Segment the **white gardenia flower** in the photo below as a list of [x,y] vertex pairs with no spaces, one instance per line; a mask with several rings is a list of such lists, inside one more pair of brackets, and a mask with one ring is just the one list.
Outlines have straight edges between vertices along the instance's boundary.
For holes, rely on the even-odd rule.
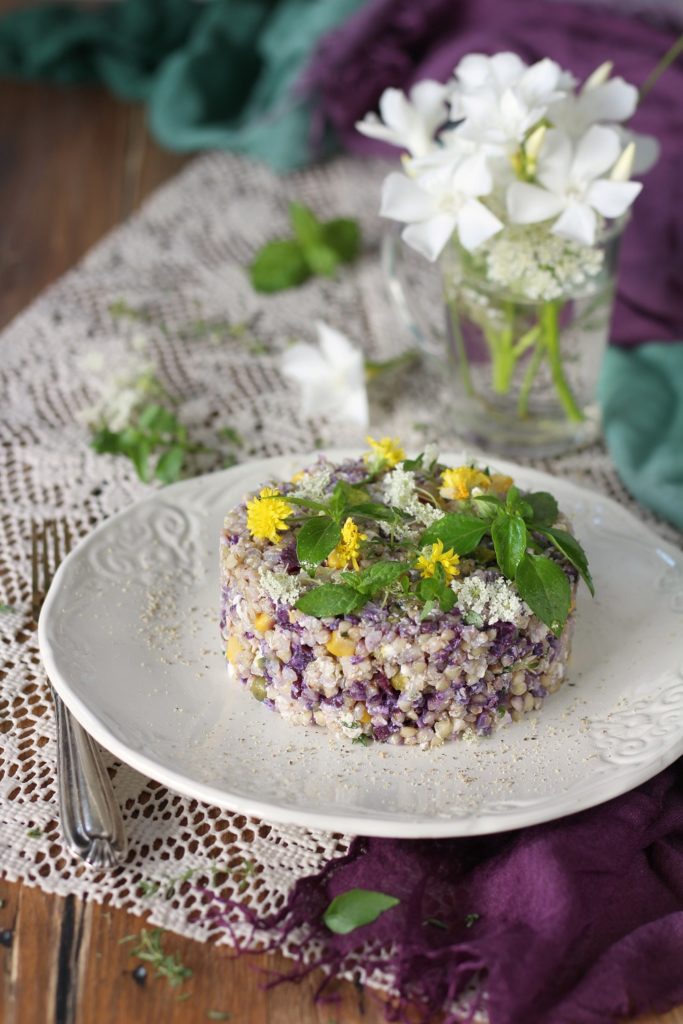
[[399,173],[392,173],[384,180],[380,215],[407,224],[402,233],[404,241],[431,261],[436,260],[455,231],[465,249],[471,251],[503,228],[502,222],[477,198],[490,194],[492,186],[492,178],[485,155],[481,152],[470,155],[466,153],[458,154],[451,149],[424,161],[416,161],[411,168],[416,176],[411,178]]
[[412,86],[408,98],[400,89],[390,88],[384,91],[379,101],[380,119],[375,113],[368,113],[362,121],[356,123],[357,130],[368,137],[377,139],[406,150],[414,157],[422,157],[434,149],[434,135],[437,129],[447,118],[446,101],[451,88],[433,80],[424,80]]
[[316,325],[318,333],[318,346],[302,342],[296,343],[283,353],[281,365],[283,374],[300,385],[302,396],[302,410],[305,416],[325,416],[330,419],[348,421],[366,429],[369,418],[368,402],[365,381],[365,371],[363,355],[344,334],[319,321]]
[[598,214],[610,219],[622,216],[642,189],[641,183],[610,180],[609,173],[620,156],[621,147],[618,134],[611,128],[593,125],[575,145],[566,133],[555,130],[548,131],[537,161],[536,184],[517,181],[508,186],[507,207],[511,222],[519,224],[531,224],[556,218],[551,229],[552,233],[589,245],[594,245]]
[[479,54],[470,54],[460,62],[455,71],[457,85],[451,100],[451,115],[454,120],[463,120],[457,130],[462,136],[483,145],[497,147],[502,154],[517,147],[528,131],[544,117],[549,107],[563,99],[574,80],[555,62],[546,58],[528,67],[515,53],[500,53],[490,57]]

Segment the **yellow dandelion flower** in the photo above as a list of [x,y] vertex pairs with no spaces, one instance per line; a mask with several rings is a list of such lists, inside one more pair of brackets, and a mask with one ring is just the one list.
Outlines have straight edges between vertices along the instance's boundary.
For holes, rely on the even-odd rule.
[[328,557],[327,565],[334,569],[345,569],[350,563],[356,572],[359,568],[358,558],[360,549],[360,542],[367,539],[367,535],[360,532],[353,519],[348,517],[342,528],[340,541]]
[[400,445],[398,439],[385,437],[377,441],[369,436],[365,438],[372,450],[364,455],[364,460],[370,467],[374,471],[385,468],[393,468],[406,457],[404,449]]
[[286,519],[293,514],[294,510],[288,502],[279,496],[280,492],[276,489],[270,488],[265,488],[260,491],[259,497],[250,499],[247,503],[247,526],[254,539],[266,539],[275,544],[280,540],[279,532],[288,530]]
[[444,552],[443,541],[439,540],[432,545],[429,553],[420,555],[415,567],[420,570],[422,578],[426,578],[434,576],[438,564],[442,565],[447,581],[459,574],[459,557],[451,548]]
[[440,490],[441,496],[452,500],[464,500],[470,497],[473,489],[478,488],[483,491],[488,491],[491,486],[490,478],[484,473],[467,465],[444,470],[441,475],[442,483]]
[[301,482],[305,477],[306,473],[302,470],[293,475],[290,482],[295,484]]

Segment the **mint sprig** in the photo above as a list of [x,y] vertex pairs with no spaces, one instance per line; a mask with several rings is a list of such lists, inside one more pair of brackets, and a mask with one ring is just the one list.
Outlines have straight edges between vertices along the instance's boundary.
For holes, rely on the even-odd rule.
[[291,202],[289,209],[294,238],[274,240],[268,243],[259,250],[249,268],[250,278],[255,291],[271,293],[300,285],[314,275],[333,277],[340,263],[350,263],[357,257],[360,247],[360,230],[356,220],[341,218],[325,222],[318,220],[312,210],[299,202]]
[[400,900],[388,894],[367,889],[355,888],[336,896],[331,902],[323,914],[323,921],[327,928],[336,934],[345,935],[365,925],[373,923],[382,914],[388,910],[400,904]]

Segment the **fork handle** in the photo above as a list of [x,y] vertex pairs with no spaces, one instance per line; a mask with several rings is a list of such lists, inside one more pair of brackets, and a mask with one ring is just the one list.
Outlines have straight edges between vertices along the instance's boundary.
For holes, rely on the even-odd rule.
[[94,868],[101,870],[112,869],[124,859],[127,848],[125,829],[109,778],[104,768],[94,741],[71,714],[57,693],[53,691],[56,714],[58,758],[58,781],[61,824],[65,840],[70,849]]

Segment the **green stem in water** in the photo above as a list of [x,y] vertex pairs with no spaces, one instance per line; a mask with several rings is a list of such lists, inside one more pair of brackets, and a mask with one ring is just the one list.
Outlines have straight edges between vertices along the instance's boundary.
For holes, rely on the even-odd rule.
[[459,366],[464,386],[467,393],[472,396],[475,392],[470,372],[469,362],[467,356],[461,330],[458,311],[454,299],[449,299],[447,303],[451,333],[456,350],[459,362]]
[[491,350],[493,364],[492,369],[492,382],[493,390],[502,395],[509,391],[516,362],[513,344],[515,319],[515,304],[507,301],[504,305],[506,320],[506,325],[499,333],[487,332],[486,336]]
[[638,103],[642,102],[643,98],[648,94],[661,76],[683,51],[683,35],[681,35],[658,63],[640,88],[638,98]]
[[[533,353],[526,369],[521,386],[518,402],[518,414],[521,418],[525,418],[528,414],[528,407],[531,388],[539,369],[545,355],[544,338],[540,337],[537,342]],[[540,326],[536,332],[537,339],[540,332]]]
[[570,420],[579,422],[585,419],[585,415],[578,406],[565,376],[560,352],[559,307],[558,301],[548,301],[541,306],[540,319],[544,343],[547,353],[553,381],[561,404]]

